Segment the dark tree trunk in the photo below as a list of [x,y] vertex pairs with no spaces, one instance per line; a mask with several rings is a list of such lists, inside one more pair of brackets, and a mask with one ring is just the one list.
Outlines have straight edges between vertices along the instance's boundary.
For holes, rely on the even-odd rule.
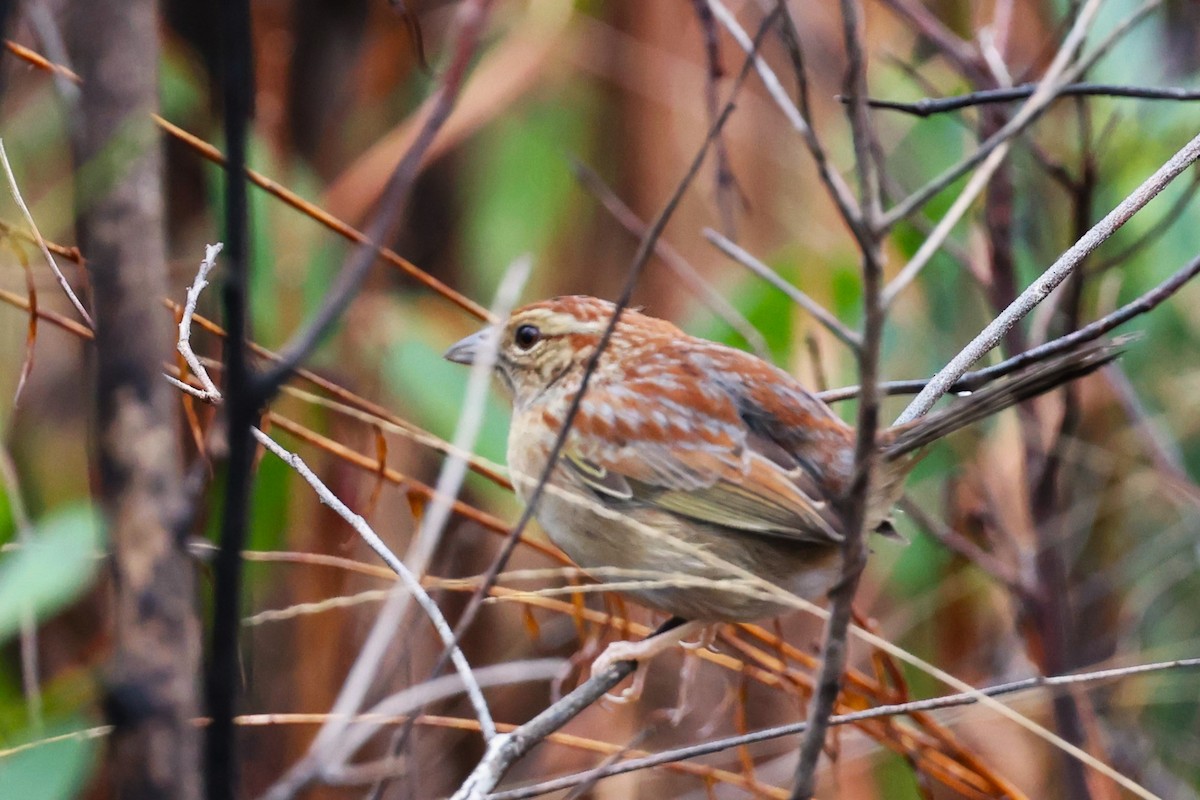
[[94,444],[102,503],[109,523],[115,591],[114,652],[107,677],[106,712],[115,727],[109,760],[118,798],[198,798],[200,794],[198,737],[195,728],[199,636],[192,566],[185,550],[186,507],[173,390],[161,378],[161,366],[171,353],[172,332],[159,300],[167,293],[160,144],[150,116],[157,106],[157,6],[150,0],[90,0],[69,6],[72,65],[83,79],[82,94],[72,120],[73,148],[77,167],[76,212],[79,245],[87,256],[94,295],[96,385]]

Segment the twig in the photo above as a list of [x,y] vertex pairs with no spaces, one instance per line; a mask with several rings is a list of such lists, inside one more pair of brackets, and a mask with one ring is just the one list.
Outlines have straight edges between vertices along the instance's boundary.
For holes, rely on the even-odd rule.
[[[607,692],[636,669],[636,662],[622,661],[614,664],[603,672],[593,676],[570,693],[526,723],[509,733],[499,735],[491,741],[483,758],[453,796],[451,800],[480,800],[488,796],[511,766],[547,736],[558,729],[601,698]],[[650,635],[655,637],[672,627],[674,620],[670,620]]]
[[[1051,64],[1040,83],[1047,88],[1047,94],[1040,98],[1035,93],[1009,122],[979,146],[972,155],[950,168],[886,212],[884,218],[885,227],[890,227],[919,208],[963,175],[990,157],[995,148],[1003,146],[1035,120],[1053,99],[1057,87],[1047,85],[1047,79],[1055,65]],[[1127,31],[1153,9],[1161,4],[1161,0],[1147,0],[1116,27],[1097,48],[1070,68],[1063,70],[1057,77],[1062,79],[1059,85],[1069,84],[1096,61]],[[1064,54],[1067,42],[1066,38],[1058,54]]]
[[33,237],[62,290],[88,327],[94,330],[95,325],[90,315],[72,289],[47,246],[46,242],[21,194],[4,146],[3,139],[0,137],[0,163],[3,167],[11,195],[31,230]]
[[[367,234],[301,197],[264,174],[246,167],[243,172],[247,180],[267,193],[345,239],[359,245],[373,245]],[[487,319],[486,309],[418,267],[387,246],[374,244],[378,257],[477,319]],[[209,162],[228,169],[229,161],[217,148],[182,128],[156,115],[154,121],[164,132],[181,142]]]
[[836,338],[857,354],[862,346],[862,338],[804,292],[787,281],[767,265],[717,231],[706,227],[703,232],[707,241],[728,257],[784,293],[790,299],[809,313]]
[[[867,103],[870,107],[901,112],[924,118],[938,114],[986,104],[1011,102],[1030,97],[1036,89],[1037,83],[1026,83],[1015,87],[981,90],[958,96],[939,98],[925,98],[918,101],[908,102],[868,98]],[[1156,100],[1191,101],[1200,100],[1200,91],[1178,87],[1159,88],[1089,83],[1071,83],[1058,89],[1058,96],[1099,96]],[[850,98],[838,97],[842,103],[850,102]]]
[[1033,309],[1081,263],[1083,259],[1160,192],[1167,184],[1200,158],[1200,136],[1196,136],[1073,245],[970,343],[930,380],[897,420],[897,424],[907,422],[929,411],[936,402],[965,372],[967,368],[994,347],[1004,333]]
[[[832,717],[830,725],[844,725],[888,717],[970,705],[977,703],[980,695],[990,698],[1036,689],[1077,685],[1173,670],[1200,669],[1200,658],[1183,659],[1051,677],[1035,677],[984,688],[972,693],[959,693],[940,697],[882,706]],[[800,722],[659,753],[562,777],[513,790],[491,793],[488,800],[520,800],[567,789],[585,782],[660,766],[804,732],[807,728],[808,722]]]
[[193,282],[187,292],[185,305],[178,327],[177,350],[183,358],[194,376],[201,382],[202,390],[198,392],[189,385],[169,375],[165,376],[173,385],[206,402],[218,404],[222,395],[210,377],[207,370],[195,354],[190,343],[191,328],[200,294],[208,284],[207,277],[215,265],[215,259],[223,248],[223,244],[218,243],[206,246],[206,252]]

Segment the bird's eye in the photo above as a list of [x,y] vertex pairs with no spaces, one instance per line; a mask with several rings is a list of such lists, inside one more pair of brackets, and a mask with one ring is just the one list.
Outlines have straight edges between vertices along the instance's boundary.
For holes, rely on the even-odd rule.
[[515,332],[514,337],[514,342],[519,349],[524,350],[530,350],[541,338],[541,333],[538,327],[526,324],[518,327]]

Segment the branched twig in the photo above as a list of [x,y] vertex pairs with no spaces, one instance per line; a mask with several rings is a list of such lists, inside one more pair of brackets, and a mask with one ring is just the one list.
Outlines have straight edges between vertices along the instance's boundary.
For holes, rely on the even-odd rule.
[[[404,589],[412,595],[429,617],[444,645],[448,648],[460,681],[474,707],[485,739],[495,737],[495,726],[480,688],[464,656],[454,640],[453,631],[437,606],[421,586],[419,581],[400,559],[394,555],[362,517],[352,511],[326,487],[298,456],[286,450],[256,428],[252,432],[257,441],[288,464],[316,491],[321,502],[328,506],[353,528],[362,538],[399,576]],[[265,796],[272,799],[291,797],[325,768],[338,765],[328,763],[328,751],[340,742],[345,727],[344,723],[324,726],[310,749],[309,755],[272,787]],[[383,651],[390,642],[392,630],[385,636],[370,636],[346,684],[362,684],[362,692],[352,692],[354,706],[365,692],[371,676],[355,681],[363,673],[358,668],[360,664],[367,664],[373,669],[383,657]],[[343,697],[339,696],[333,718],[340,719],[349,712],[341,708]],[[389,600],[389,604],[402,593],[397,586]],[[380,613],[380,619],[394,618],[399,615]]]
[[178,327],[178,335],[176,347],[194,376],[201,382],[202,390],[197,390],[188,384],[169,375],[165,376],[168,381],[178,388],[206,402],[217,403],[221,398],[221,393],[210,378],[208,372],[195,354],[190,343],[191,329],[199,297],[208,284],[207,277],[214,267],[216,258],[223,248],[221,242],[213,245],[207,245],[205,256],[200,265],[196,277],[187,292],[185,304]]
[[[468,778],[453,795],[452,800],[482,800],[497,785],[509,768],[552,732],[557,730],[594,703],[636,669],[636,662],[622,661],[595,675],[528,722],[509,733],[499,735],[492,740],[484,756]],[[650,636],[656,636],[675,626],[672,618]]]
[[914,419],[929,411],[936,402],[964,374],[968,367],[993,348],[1005,332],[1032,310],[1080,264],[1085,257],[1152,199],[1171,181],[1200,158],[1200,136],[1196,136],[1073,245],[970,343],[930,380],[897,420],[898,424]]
[[[996,148],[1007,148],[1009,142],[1037,118],[1054,99],[1058,88],[1073,81],[1105,53],[1127,31],[1160,4],[1162,0],[1148,0],[1114,29],[1098,47],[1072,66],[1058,65],[1058,57],[1047,70],[1039,84],[1045,93],[1036,92],[1004,126],[980,145],[972,155],[950,168],[886,212],[882,223],[889,228],[919,208],[969,171],[990,159]],[[1068,44],[1077,47],[1081,42],[1081,37],[1086,30],[1080,31],[1079,22],[1083,20],[1088,7],[1084,7],[1059,51],[1059,58],[1068,52]],[[1089,5],[1094,12],[1094,4]]]
[[979,165],[962,191],[913,256],[886,288],[883,297],[884,304],[889,307],[902,290],[914,280],[986,186],[1007,155],[1012,139],[1036,119],[1054,101],[1059,86],[1078,71],[1068,66],[1081,45],[1099,8],[1100,0],[1087,0],[1034,93],[1009,122],[984,142],[972,156],[944,173],[929,184],[892,208],[884,217],[883,226],[887,228],[907,216],[975,165]]
[[[1118,309],[1070,333],[1016,355],[990,367],[964,373],[947,389],[947,393],[956,394],[975,391],[987,384],[1010,373],[1064,352],[1096,339],[1137,316],[1146,313],[1172,296],[1200,271],[1200,257],[1197,257],[1154,288]],[[880,384],[881,391],[888,395],[918,394],[929,384],[930,380],[888,381]],[[860,393],[858,385],[817,393],[820,398],[828,403],[854,398]]]

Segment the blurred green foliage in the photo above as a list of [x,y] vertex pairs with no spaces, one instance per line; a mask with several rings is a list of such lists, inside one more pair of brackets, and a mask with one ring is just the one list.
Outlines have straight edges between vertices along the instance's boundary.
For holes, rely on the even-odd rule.
[[76,506],[54,511],[38,521],[28,540],[11,552],[0,554],[0,644],[18,631],[23,613],[33,613],[38,620],[44,620],[76,598],[88,585],[98,566],[97,556],[101,551],[101,540],[97,518],[88,507]]

